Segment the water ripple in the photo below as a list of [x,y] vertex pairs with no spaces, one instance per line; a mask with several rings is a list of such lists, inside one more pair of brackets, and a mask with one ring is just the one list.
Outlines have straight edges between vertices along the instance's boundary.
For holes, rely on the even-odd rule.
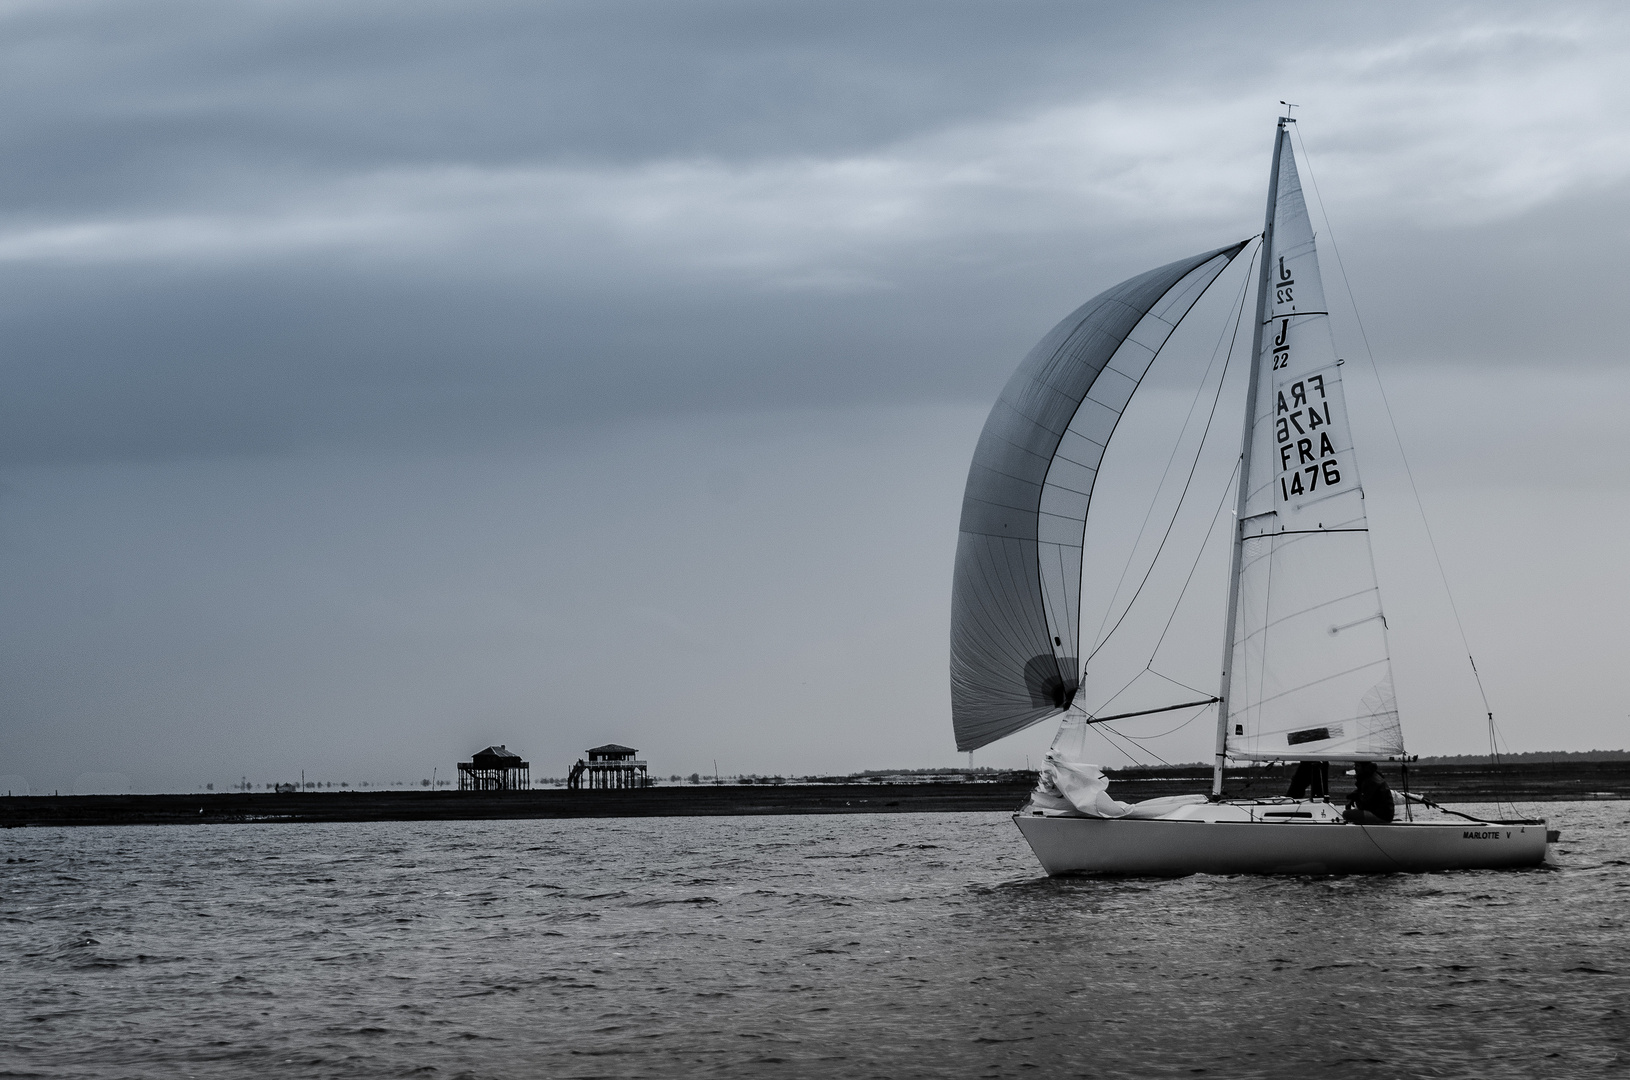
[[1630,852],[1622,803],[1548,806],[1566,836],[1554,867],[1542,871],[1347,878],[1044,879],[1004,814],[210,826],[6,831],[0,845],[0,1077],[259,1077],[271,1069],[303,1077],[763,1077],[1120,1076],[1565,1078],[1630,1074]]

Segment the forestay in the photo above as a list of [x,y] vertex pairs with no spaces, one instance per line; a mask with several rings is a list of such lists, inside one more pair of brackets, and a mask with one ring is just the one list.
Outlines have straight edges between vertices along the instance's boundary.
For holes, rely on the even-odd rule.
[[1153,269],[1105,291],[1068,316],[1033,349],[1011,377],[988,418],[975,451],[966,487],[953,582],[951,642],[951,682],[954,729],[959,750],[972,750],[1067,709],[1079,686],[1079,606],[1085,521],[1102,454],[1132,394],[1177,323],[1246,244],[1242,242]]
[[1334,347],[1311,227],[1289,139],[1281,136],[1278,192],[1269,247],[1255,411],[1248,430],[1251,446],[1241,527],[1240,578],[1227,704],[1226,749],[1229,757],[1251,759],[1380,759],[1403,753],[1383,615],[1372,563],[1363,491],[1353,453],[1339,364]]

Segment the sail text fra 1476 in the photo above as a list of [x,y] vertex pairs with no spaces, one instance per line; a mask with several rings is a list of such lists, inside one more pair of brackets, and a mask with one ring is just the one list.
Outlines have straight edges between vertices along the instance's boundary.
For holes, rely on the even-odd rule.
[[[1370,553],[1367,516],[1314,240],[1284,117],[1277,128],[1261,251],[1230,571],[1212,792],[1126,805],[1110,796],[1102,770],[1066,754],[1062,735],[1048,755],[1036,791],[1014,820],[1049,873],[1085,872],[1138,874],[1416,871],[1532,865],[1546,857],[1544,821],[1466,822],[1440,813],[1380,824],[1351,822],[1325,799],[1228,800],[1221,789],[1225,761],[1380,761],[1404,756],[1383,612]],[[1079,636],[1083,539],[1100,462],[1127,404],[1176,325],[1250,240],[1164,266],[1106,290],[1065,319],[1021,362],[988,418],[969,471],[953,581],[951,683],[957,747],[967,751],[1061,714],[1067,731],[1098,721],[1075,702],[1081,681]]]

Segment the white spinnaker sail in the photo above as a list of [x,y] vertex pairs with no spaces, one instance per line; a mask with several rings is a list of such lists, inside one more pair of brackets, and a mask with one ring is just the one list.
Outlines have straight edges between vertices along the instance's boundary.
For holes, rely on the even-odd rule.
[[953,576],[950,668],[953,723],[959,750],[972,750],[1067,710],[1077,692],[1080,674],[1077,644],[1083,532],[1101,457],[1133,392],[1181,318],[1248,243],[1244,241],[1150,270],[1101,293],[1061,321],[1015,370],[987,419],[969,469]]
[[1381,759],[1403,753],[1383,616],[1371,556],[1366,516],[1311,226],[1289,139],[1283,139],[1269,265],[1256,411],[1251,427],[1252,448],[1245,501],[1238,601],[1226,723],[1228,757],[1250,759]]

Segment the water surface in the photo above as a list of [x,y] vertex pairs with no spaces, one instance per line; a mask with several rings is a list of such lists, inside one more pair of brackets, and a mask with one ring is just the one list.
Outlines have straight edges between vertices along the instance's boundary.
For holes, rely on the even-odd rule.
[[937,1076],[1574,1077],[1630,1075],[1630,803],[1547,805],[1564,835],[1550,870],[1333,878],[1044,879],[1006,814],[969,814],[29,829],[0,834],[0,1076],[93,1077],[433,1077],[933,1077]]

